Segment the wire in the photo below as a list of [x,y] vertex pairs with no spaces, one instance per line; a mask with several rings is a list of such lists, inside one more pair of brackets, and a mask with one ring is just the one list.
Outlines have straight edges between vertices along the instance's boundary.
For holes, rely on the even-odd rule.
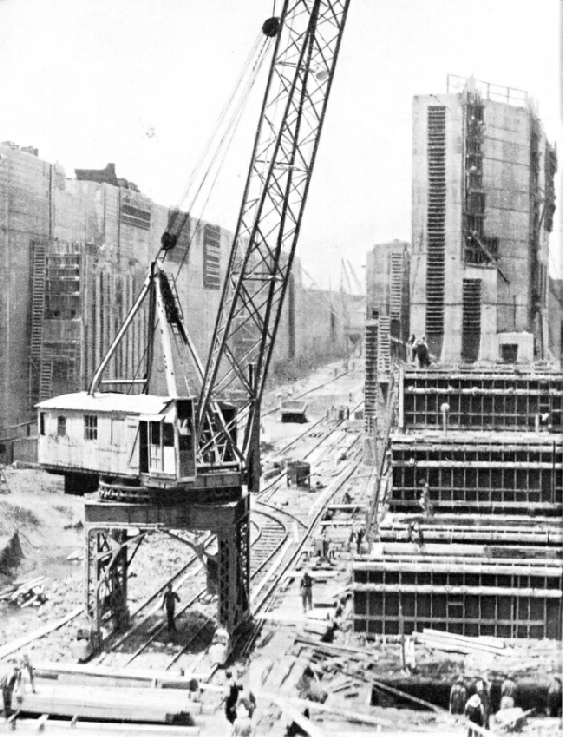
[[217,146],[215,153],[210,162],[199,186],[191,202],[189,210],[193,208],[198,197],[202,192],[204,185],[215,169],[206,198],[200,210],[200,214],[189,240],[176,273],[177,278],[188,256],[191,244],[199,229],[207,205],[212,194],[219,175],[235,134],[239,125],[255,82],[265,58],[266,43],[263,43],[258,56],[254,63],[251,74],[247,81],[241,96],[234,109],[229,122]]
[[[205,183],[214,164],[221,153],[221,149],[230,130],[239,115],[240,102],[235,102],[239,94],[245,102],[248,98],[249,86],[252,87],[262,63],[267,39],[260,33],[255,40],[250,52],[245,61],[234,88],[218,119],[211,135],[190,175],[188,182],[177,205],[172,211],[169,218],[167,229],[170,231],[176,224],[182,210],[190,212],[194,205]],[[176,234],[178,237],[187,222],[187,216],[184,216],[183,221]],[[213,148],[215,152],[201,174],[200,172]],[[217,145],[216,140],[223,126],[225,130]],[[196,182],[199,182],[195,193],[191,195]]]

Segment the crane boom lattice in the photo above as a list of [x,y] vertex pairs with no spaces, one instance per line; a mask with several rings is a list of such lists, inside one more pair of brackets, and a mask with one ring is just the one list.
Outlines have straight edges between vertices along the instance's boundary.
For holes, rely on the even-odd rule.
[[198,408],[198,423],[202,428],[213,398],[240,398],[246,406],[246,425],[241,441],[242,456],[246,455],[255,416],[263,391],[293,260],[312,173],[350,0],[286,0],[283,10],[244,195],[230,256],[229,265],[215,327]]

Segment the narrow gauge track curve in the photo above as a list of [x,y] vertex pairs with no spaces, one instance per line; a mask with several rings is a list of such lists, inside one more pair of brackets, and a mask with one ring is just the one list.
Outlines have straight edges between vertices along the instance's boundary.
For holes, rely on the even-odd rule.
[[[251,540],[251,569],[250,573],[251,583],[260,582],[267,572],[270,562],[287,540],[289,533],[289,527],[279,516],[265,510],[256,511],[251,522],[252,527]],[[139,658],[162,634],[166,626],[160,615],[155,625],[154,618],[160,608],[158,604],[145,615],[142,620],[115,642],[106,653],[102,654],[95,662],[100,663],[111,655],[112,661],[119,661],[119,667],[126,667]],[[171,579],[178,582],[176,590],[181,595],[182,603],[177,612],[178,617],[196,604],[202,602],[212,605],[208,593],[205,568],[202,562],[193,565],[196,559],[195,553],[187,565]],[[203,621],[192,629],[189,638],[176,647],[161,668],[168,671],[186,652],[194,647],[214,620],[213,615],[200,612],[200,617]],[[123,647],[126,642],[129,647],[131,639],[136,636],[143,636],[143,642],[132,650]],[[168,585],[168,581],[150,597],[150,601],[154,601]],[[192,667],[189,663],[183,663],[184,669]],[[209,546],[214,543],[210,539]],[[200,653],[195,658],[200,659]]]

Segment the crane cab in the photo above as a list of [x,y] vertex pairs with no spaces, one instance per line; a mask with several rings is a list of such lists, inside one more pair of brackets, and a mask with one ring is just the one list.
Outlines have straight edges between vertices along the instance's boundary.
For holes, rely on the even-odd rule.
[[99,479],[114,479],[129,485],[170,489],[178,488],[196,479],[196,437],[194,421],[194,397],[174,398],[149,395],[126,395],[114,393],[91,393],[81,392],[57,397],[38,403],[39,421],[39,462],[48,471],[65,475],[65,490],[70,493],[82,493],[96,489]]

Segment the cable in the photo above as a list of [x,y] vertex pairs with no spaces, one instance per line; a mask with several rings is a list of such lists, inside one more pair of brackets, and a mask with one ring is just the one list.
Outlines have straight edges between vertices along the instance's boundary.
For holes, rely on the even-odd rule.
[[[171,230],[176,224],[182,210],[191,211],[203,187],[211,169],[221,152],[221,148],[235,119],[240,115],[239,108],[241,102],[234,104],[239,93],[246,102],[248,98],[248,87],[253,85],[262,62],[267,41],[260,33],[255,41],[249,54],[245,61],[232,93],[222,111],[210,137],[190,175],[188,182],[176,207],[171,213],[168,223],[167,230]],[[235,109],[227,121],[223,135],[215,147],[215,142],[233,104]],[[199,173],[205,162],[212,148],[214,148],[213,156],[202,174]],[[185,204],[192,191],[194,183],[199,180],[199,186],[186,207]],[[184,221],[175,235],[180,235],[188,216],[184,216]],[[249,79],[245,80],[251,68]]]
[[229,123],[219,142],[215,153],[193,198],[190,208],[191,210],[211,173],[214,166],[216,167],[215,173],[195,226],[192,232],[175,276],[177,278],[189,253],[191,244],[197,233],[210,198],[235,134],[237,130],[254,84],[262,66],[265,56],[266,44],[263,44],[241,97],[234,110]]

